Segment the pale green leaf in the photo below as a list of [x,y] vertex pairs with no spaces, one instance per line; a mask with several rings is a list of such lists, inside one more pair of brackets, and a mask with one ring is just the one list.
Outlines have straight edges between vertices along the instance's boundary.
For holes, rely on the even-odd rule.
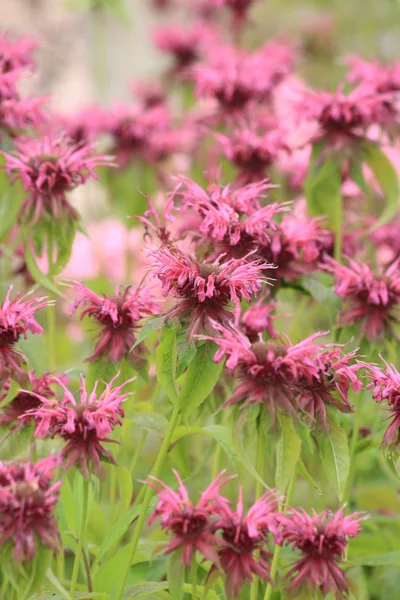
[[345,487],[349,472],[350,464],[348,443],[346,432],[336,423],[332,419],[328,419],[329,430],[320,434],[319,444],[322,462],[325,473],[328,480],[334,487],[337,493],[339,500],[342,500]]
[[279,418],[281,433],[276,450],[276,474],[275,478],[276,486],[282,493],[285,493],[294,472],[298,460],[300,456],[301,446],[301,440],[296,431],[291,417],[281,414]]

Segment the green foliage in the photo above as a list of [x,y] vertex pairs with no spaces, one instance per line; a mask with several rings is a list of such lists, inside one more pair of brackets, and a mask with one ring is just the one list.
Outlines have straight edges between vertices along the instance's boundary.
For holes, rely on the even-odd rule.
[[346,483],[348,478],[350,465],[349,450],[346,432],[332,419],[328,419],[328,430],[325,432],[321,432],[318,440],[323,467],[328,481],[332,484],[336,491],[339,500],[342,500]]
[[275,477],[276,487],[283,493],[285,493],[296,468],[297,462],[300,456],[301,448],[301,440],[296,431],[291,417],[281,414],[279,418],[281,433],[276,449],[276,473]]

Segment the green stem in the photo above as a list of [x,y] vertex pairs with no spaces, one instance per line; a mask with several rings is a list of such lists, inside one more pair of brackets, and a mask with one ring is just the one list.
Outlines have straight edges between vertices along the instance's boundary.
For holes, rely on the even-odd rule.
[[84,479],[83,486],[83,501],[82,512],[79,536],[78,541],[73,568],[70,587],[70,595],[73,597],[75,593],[79,570],[82,555],[83,545],[85,536],[87,521],[88,510],[89,490],[89,481]]
[[[143,495],[143,501],[134,532],[129,547],[129,558],[125,570],[120,578],[118,587],[113,600],[121,600],[122,594],[126,583],[130,568],[133,563],[142,530],[145,523],[149,505],[152,496],[154,492],[150,486],[147,486]],[[173,434],[181,416],[181,409],[178,402],[175,406],[158,455],[150,475],[157,477],[159,474],[166,458]]]
[[355,453],[358,440],[359,436],[360,420],[361,414],[361,403],[360,401],[356,403],[356,409],[354,414],[354,418],[352,432],[351,442],[349,452],[350,468],[343,496],[344,503],[349,502],[351,496],[352,486],[354,481],[355,471]]
[[141,434],[141,436],[137,445],[133,456],[132,459],[130,467],[130,473],[132,478],[132,480],[139,460],[140,459],[142,450],[147,438],[148,433],[147,430],[143,430]]
[[[263,480],[264,477],[265,463],[265,446],[264,433],[262,428],[260,416],[257,421],[257,457],[256,455],[257,472]],[[250,595],[250,600],[257,600],[258,594],[259,581],[257,577],[255,577],[252,582],[251,586]],[[262,495],[263,491],[263,487],[260,481],[257,480],[256,482],[255,495],[257,501]]]
[[[54,371],[56,367],[56,321],[55,306],[50,304],[47,308],[47,316],[48,330],[47,335],[49,359],[49,366],[51,371]],[[53,255],[54,249],[52,233],[50,232],[48,237],[47,244],[48,270],[48,278],[53,281],[54,266],[53,263]]]
[[64,600],[73,600],[73,593],[69,594],[63,587],[59,582],[57,577],[55,576],[51,570],[50,568],[46,573],[46,578],[50,584],[56,591],[60,597],[64,598]]
[[197,574],[198,570],[197,563],[195,557],[196,556],[193,556],[191,564],[191,574],[192,592],[192,596],[193,600],[197,600]]
[[[270,572],[270,576],[273,583],[276,576],[277,571],[280,557],[281,550],[281,546],[276,545],[274,551]],[[291,502],[293,494],[297,471],[296,466],[295,466],[288,488],[288,490],[285,501],[286,506],[289,506]],[[270,600],[273,590],[272,584],[268,583],[265,593],[264,600]],[[282,503],[281,501],[278,510],[282,510]]]

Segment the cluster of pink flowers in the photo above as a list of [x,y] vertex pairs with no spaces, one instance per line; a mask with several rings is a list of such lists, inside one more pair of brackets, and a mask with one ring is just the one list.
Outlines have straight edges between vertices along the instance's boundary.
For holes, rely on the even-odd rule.
[[285,514],[278,510],[278,497],[275,490],[268,491],[245,512],[241,488],[236,510],[231,509],[230,501],[220,494],[220,489],[230,478],[223,478],[223,471],[202,494],[197,504],[193,504],[179,475],[175,472],[179,484],[177,492],[158,479],[153,478],[147,483],[158,492],[158,503],[149,523],[161,516],[161,526],[169,536],[166,551],[167,555],[180,549],[184,564],[189,567],[196,551],[212,564],[210,573],[220,570],[225,576],[225,589],[228,598],[238,598],[245,583],[252,581],[253,575],[270,583],[270,565],[272,556],[269,544],[272,539],[278,544],[287,543],[300,551],[301,555],[286,576],[288,591],[292,592],[307,586],[315,593],[319,590],[325,595],[331,591],[337,598],[341,598],[349,591],[346,576],[341,566],[348,537],[356,537],[360,531],[361,513],[344,516],[342,508],[334,514],[328,511],[310,516],[304,511],[291,510]]

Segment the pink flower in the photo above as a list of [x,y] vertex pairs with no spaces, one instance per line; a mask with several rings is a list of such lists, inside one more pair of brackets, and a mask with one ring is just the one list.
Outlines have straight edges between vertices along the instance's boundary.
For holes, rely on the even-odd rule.
[[389,364],[381,357],[385,367],[384,371],[375,365],[362,362],[359,364],[367,370],[366,377],[372,381],[367,385],[367,389],[371,389],[373,398],[377,403],[386,402],[390,413],[389,418],[391,422],[384,435],[383,442],[383,446],[394,446],[398,451],[400,448],[399,434],[400,426],[400,374],[393,364]]
[[[41,402],[36,396],[31,395],[31,393],[20,390],[17,394],[11,401],[1,409],[0,418],[0,425],[5,425],[12,424],[12,429],[16,430],[28,425],[31,420],[28,416],[24,421],[20,419],[25,413],[40,406]],[[56,384],[53,374],[48,371],[39,376],[32,370],[27,374],[29,381],[31,391],[47,398],[55,398],[55,393],[51,386]],[[0,399],[6,398],[11,382],[9,379],[4,385],[5,393],[0,395]],[[67,376],[59,376],[64,383],[68,382]]]
[[175,24],[156,29],[154,36],[155,46],[160,50],[171,53],[175,60],[175,66],[174,71],[178,73],[184,70],[198,60],[215,40],[216,32],[202,22],[198,22],[191,26]]
[[343,345],[323,351],[316,359],[319,367],[317,375],[310,378],[305,378],[300,384],[301,391],[298,402],[301,411],[314,422],[318,423],[327,428],[327,406],[332,406],[344,413],[350,412],[354,409],[347,398],[351,387],[357,393],[363,387],[356,374],[362,367],[357,363],[348,364],[357,357],[357,350],[345,354]]
[[151,477],[147,483],[157,491],[159,500],[155,510],[149,521],[149,525],[161,515],[161,527],[171,535],[165,554],[169,554],[181,548],[183,561],[186,567],[190,566],[194,554],[197,550],[206,559],[214,562],[218,560],[217,548],[220,540],[215,536],[214,528],[216,520],[215,512],[218,507],[225,507],[228,501],[219,494],[219,488],[231,478],[223,478],[222,471],[202,494],[200,499],[196,505],[191,502],[186,489],[178,473],[174,471],[179,484],[177,493],[157,478]]
[[111,135],[113,140],[112,153],[116,155],[118,165],[124,169],[132,159],[139,159],[154,164],[160,163],[178,150],[182,141],[182,137],[179,131],[173,128],[172,119],[166,106],[162,104],[147,108],[141,105],[127,106],[119,105],[111,112],[106,130]]
[[59,463],[58,458],[49,457],[34,464],[27,462],[0,462],[0,511],[1,515],[0,532],[0,545],[4,546],[7,542],[11,542],[13,549],[13,558],[19,564],[33,559],[37,551],[38,544],[46,546],[56,551],[60,542],[60,538],[54,513],[58,500],[61,481],[51,484],[55,469]]
[[283,132],[277,128],[261,133],[261,128],[254,126],[243,125],[239,128],[235,128],[229,136],[220,134],[216,135],[218,141],[224,156],[236,166],[239,170],[238,183],[242,185],[259,181],[265,178],[268,167],[275,162],[283,151],[289,151],[284,139]]
[[274,320],[279,316],[270,314],[275,311],[277,306],[275,302],[266,303],[265,297],[261,297],[256,303],[248,308],[243,314],[240,319],[240,327],[242,331],[249,339],[253,343],[259,339],[259,334],[266,332],[270,338],[275,339],[279,336],[274,326]]
[[135,332],[139,320],[151,315],[159,313],[159,308],[152,295],[147,288],[127,286],[125,289],[117,286],[114,297],[100,296],[81,283],[74,281],[74,288],[78,295],[72,309],[74,313],[79,307],[83,308],[81,319],[88,315],[97,322],[100,327],[97,344],[93,353],[87,360],[96,361],[105,356],[111,363],[119,363],[124,358],[141,359],[144,348],[137,347],[130,357],[130,352],[135,340]]
[[38,309],[43,308],[51,304],[46,297],[30,298],[31,292],[22,296],[18,293],[12,301],[10,298],[12,287],[11,285],[3,302],[0,306],[0,382],[4,383],[9,376],[20,383],[26,382],[27,375],[22,367],[24,360],[23,356],[19,352],[15,350],[15,344],[21,336],[27,338],[28,331],[34,334],[39,334],[43,332],[42,328],[36,320],[34,314]]
[[327,257],[324,262],[324,269],[334,275],[336,294],[347,301],[347,306],[341,310],[338,319],[341,325],[351,325],[360,321],[362,330],[368,340],[375,340],[388,330],[393,331],[392,321],[399,322],[398,307],[400,300],[400,272],[399,268],[400,258],[385,270],[375,274],[367,264],[348,259],[349,266],[338,263],[331,258]]
[[260,250],[260,256],[278,266],[276,274],[279,279],[293,280],[303,275],[308,274],[318,269],[320,261],[325,253],[332,248],[332,233],[323,227],[323,219],[318,217],[310,218],[300,218],[294,215],[287,215],[282,220],[276,232],[274,232],[270,243]]
[[89,478],[91,466],[95,475],[100,477],[102,473],[101,462],[102,457],[106,457],[110,462],[115,463],[114,456],[101,445],[105,442],[113,442],[108,438],[116,425],[121,425],[121,418],[125,416],[121,405],[130,393],[122,393],[123,388],[134,379],[130,379],[113,389],[113,384],[119,373],[109,383],[105,383],[105,389],[98,395],[97,390],[100,381],[96,381],[90,396],[87,392],[85,379],[82,375],[78,403],[61,379],[54,377],[55,381],[63,390],[64,394],[63,398],[49,399],[42,395],[26,391],[37,397],[42,403],[40,407],[32,410],[25,414],[22,419],[29,418],[35,420],[35,437],[41,438],[61,436],[65,443],[60,455],[65,461],[65,469],[69,469],[75,464],[85,478]]
[[96,105],[87,106],[76,112],[71,115],[62,115],[57,117],[58,127],[62,124],[74,144],[82,144],[84,145],[93,143],[102,131],[106,128],[109,121],[109,115],[104,109]]
[[31,56],[32,51],[38,46],[38,42],[35,40],[27,36],[22,36],[14,40],[8,35],[4,33],[0,33],[0,72],[7,73],[14,70],[18,70],[27,67],[36,67],[35,63]]
[[8,175],[14,181],[20,179],[25,190],[29,193],[22,205],[20,213],[21,220],[36,223],[45,215],[58,219],[67,217],[77,219],[77,213],[67,200],[66,194],[79,185],[84,184],[89,177],[97,179],[94,168],[98,166],[112,166],[110,156],[97,156],[93,154],[93,146],[72,144],[67,137],[57,138],[45,137],[39,140],[27,138],[16,141],[17,150],[14,155],[3,153],[6,159],[5,167]]
[[314,510],[311,517],[302,509],[298,511],[292,509],[289,515],[281,515],[279,519],[282,527],[281,534],[283,541],[302,553],[301,559],[297,560],[287,575],[291,580],[287,589],[295,598],[304,590],[311,590],[313,594],[321,593],[324,597],[331,592],[337,600],[343,600],[348,595],[348,584],[346,576],[338,564],[343,560],[348,537],[356,537],[360,531],[361,513],[354,513],[347,516],[343,515],[343,507],[335,513],[326,510],[318,515]]
[[288,203],[274,203],[261,207],[260,201],[264,196],[265,191],[271,186],[264,180],[235,189],[228,186],[221,187],[216,184],[209,185],[207,190],[203,190],[199,185],[187,177],[182,176],[176,179],[184,185],[184,189],[177,188],[176,193],[182,197],[184,211],[190,206],[201,218],[199,229],[205,241],[225,242],[221,249],[225,250],[232,246],[238,246],[240,257],[267,243],[271,240],[272,233],[279,228],[273,219],[276,215],[288,209]]
[[229,9],[233,14],[234,18],[234,23],[238,26],[242,25],[246,21],[248,11],[253,4],[255,0],[211,0],[210,5],[218,7],[225,7]]
[[309,141],[314,141],[322,139],[326,140],[332,145],[338,148],[352,141],[357,141],[367,136],[366,131],[372,125],[385,123],[386,113],[385,103],[393,97],[391,93],[381,94],[376,92],[368,85],[359,85],[346,95],[341,84],[335,92],[315,91],[304,90],[300,92],[296,105],[299,122],[306,121],[316,126],[315,132],[310,126],[311,137]]
[[163,219],[161,220],[155,208],[148,198],[146,199],[149,207],[149,209],[144,212],[144,216],[133,216],[137,219],[145,226],[145,237],[151,237],[151,234],[149,230],[153,230],[162,244],[168,245],[171,241],[171,233],[167,227],[167,221],[172,222],[176,221],[171,211],[175,210],[173,199],[172,196],[166,204],[163,211]]
[[222,537],[221,547],[218,552],[219,558],[219,563],[226,575],[225,586],[227,598],[239,598],[240,593],[246,581],[251,582],[253,575],[265,581],[271,581],[269,576],[271,554],[266,548],[268,531],[277,532],[277,513],[278,503],[275,489],[266,493],[244,514],[242,491],[240,487],[239,498],[235,512],[226,504],[217,508],[221,516],[214,526],[215,530],[220,530]]
[[265,280],[262,276],[262,271],[269,266],[259,261],[248,262],[248,256],[238,260],[232,259],[224,263],[218,259],[211,263],[205,262],[201,263],[194,255],[184,253],[178,246],[171,244],[167,247],[162,247],[150,254],[154,261],[151,269],[162,284],[162,294],[166,296],[170,294],[178,298],[177,305],[167,313],[170,318],[188,319],[189,331],[189,337],[205,330],[214,329],[213,322],[229,327],[233,320],[233,315],[229,309],[231,302],[238,304],[242,298],[248,301],[262,290],[262,284]]
[[200,97],[214,97],[218,102],[221,109],[221,116],[228,116],[242,113],[248,105],[268,100],[271,93],[275,86],[284,78],[291,68],[292,56],[284,53],[283,46],[272,43],[250,54],[227,45],[216,46],[212,48],[207,62],[193,68],[193,75],[196,85],[196,94]]
[[224,402],[223,407],[241,403],[245,406],[252,404],[264,404],[274,423],[276,419],[276,411],[280,410],[297,418],[297,405],[296,401],[301,392],[304,382],[318,379],[319,367],[318,354],[326,345],[314,344],[315,340],[327,332],[321,332],[314,334],[294,346],[287,336],[283,343],[258,341],[253,344],[237,331],[225,331],[219,327],[222,338],[210,338],[221,347],[217,352],[214,361],[219,362],[225,355],[227,359],[226,365],[230,370],[235,370],[241,382],[234,390],[230,398]]

